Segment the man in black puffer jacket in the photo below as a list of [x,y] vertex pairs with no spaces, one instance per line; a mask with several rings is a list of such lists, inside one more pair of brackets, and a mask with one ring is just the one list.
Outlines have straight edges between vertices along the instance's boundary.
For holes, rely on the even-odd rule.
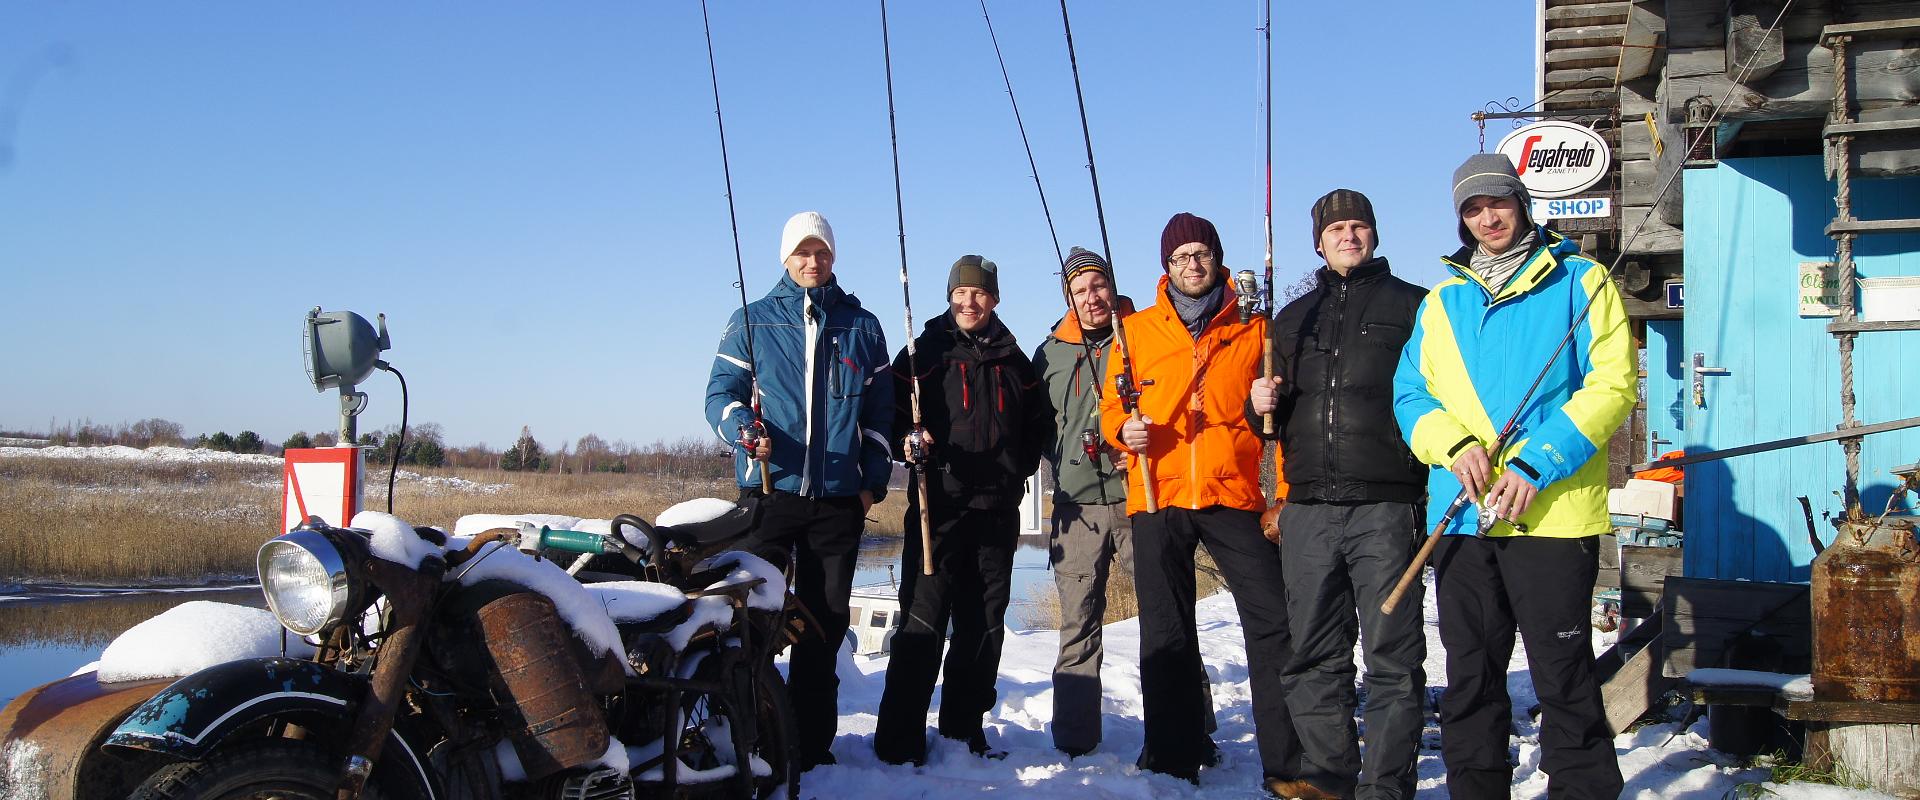
[[[1278,378],[1255,380],[1248,410],[1256,431],[1263,430],[1261,414],[1273,412],[1284,455],[1284,477],[1290,487],[1280,518],[1282,560],[1295,650],[1282,678],[1306,760],[1298,786],[1282,787],[1294,797],[1412,798],[1415,788],[1415,763],[1423,721],[1425,644],[1418,595],[1409,600],[1415,607],[1386,616],[1378,608],[1418,549],[1427,474],[1400,437],[1393,415],[1393,376],[1425,290],[1392,276],[1386,258],[1375,257],[1376,236],[1371,202],[1358,192],[1340,188],[1317,200],[1312,210],[1315,244],[1327,264],[1317,272],[1317,287],[1280,310],[1271,325]],[[1367,669],[1366,748],[1364,763],[1356,738],[1353,648],[1359,632]]]
[[[989,747],[982,728],[984,715],[992,709],[1018,534],[1018,504],[1052,434],[1053,411],[1033,364],[993,310],[999,299],[995,264],[971,254],[954,263],[948,283],[949,312],[929,321],[914,344],[925,447],[934,575],[923,575],[918,492],[909,485],[899,601],[906,614],[894,638],[874,739],[875,755],[891,764],[926,761],[925,723],[950,618],[954,640],[947,646],[939,735],[964,742],[977,756],[1005,755]],[[913,433],[910,399],[912,380],[905,349],[894,361],[897,418],[893,435],[896,459],[907,459],[903,440]]]

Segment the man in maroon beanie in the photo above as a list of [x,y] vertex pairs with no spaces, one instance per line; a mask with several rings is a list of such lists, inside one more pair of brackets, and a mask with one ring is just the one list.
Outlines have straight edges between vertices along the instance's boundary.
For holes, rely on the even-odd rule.
[[[1202,541],[1226,580],[1243,628],[1258,754],[1268,786],[1297,783],[1301,762],[1299,742],[1285,699],[1281,673],[1292,655],[1279,551],[1260,533],[1258,517],[1267,505],[1259,484],[1262,443],[1243,413],[1251,384],[1261,373],[1267,319],[1257,316],[1241,323],[1216,228],[1205,219],[1184,212],[1171,218],[1162,235],[1163,270],[1152,306],[1124,319],[1124,342],[1140,392],[1138,418],[1129,418],[1115,393],[1102,398],[1101,426],[1108,439],[1129,455],[1127,504],[1134,533],[1134,572],[1140,608],[1140,658],[1145,741],[1138,766],[1199,782],[1199,771],[1218,757],[1205,725],[1212,712],[1189,682],[1204,667],[1196,629],[1194,553]],[[1114,358],[1106,385],[1122,368]],[[1152,487],[1156,507],[1148,508],[1146,488]]]

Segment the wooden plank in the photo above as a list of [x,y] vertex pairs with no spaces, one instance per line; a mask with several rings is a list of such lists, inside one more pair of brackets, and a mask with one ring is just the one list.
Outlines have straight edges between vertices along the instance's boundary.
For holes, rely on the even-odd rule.
[[1898,119],[1873,122],[1860,122],[1841,124],[1830,124],[1825,127],[1824,134],[1827,138],[1858,135],[1920,130],[1920,117],[1910,119]]
[[1920,37],[1920,18],[1909,17],[1868,22],[1859,22],[1829,25],[1824,28],[1821,34],[1821,42],[1827,42],[1838,36],[1847,36],[1857,40],[1873,38],[1905,38]]
[[1666,223],[1656,215],[1648,219],[1651,208],[1647,206],[1627,206],[1622,209],[1622,236],[1625,244],[1624,251],[1630,254],[1673,254],[1683,252],[1684,236],[1682,231]]
[[1827,327],[1828,333],[1851,333],[1874,332],[1907,331],[1920,330],[1920,321],[1884,321],[1880,322],[1854,322],[1850,323],[1836,322],[1830,323]]
[[1669,309],[1665,307],[1664,302],[1656,302],[1643,300],[1630,296],[1622,296],[1623,306],[1630,319],[1639,320],[1677,320],[1684,319],[1684,313],[1682,309]]
[[1725,74],[1748,86],[1758,85],[1781,67],[1785,60],[1784,41],[1785,31],[1774,25],[1784,9],[1784,0],[1730,0],[1725,55]]
[[1806,721],[1894,724],[1920,724],[1920,703],[1911,703],[1876,701],[1841,701],[1821,700],[1816,698],[1811,700],[1794,700],[1787,703],[1785,713],[1788,719]]
[[1621,612],[1623,617],[1641,619],[1652,618],[1658,608],[1668,577],[1682,574],[1682,549],[1675,547],[1653,547],[1628,545],[1620,548]]
[[1548,31],[1559,28],[1624,23],[1628,16],[1631,4],[1622,0],[1615,1],[1553,7],[1545,10],[1545,26]]
[[1545,55],[1547,69],[1605,66],[1612,70],[1619,61],[1622,50],[1617,47],[1596,46],[1549,49]]
[[1662,674],[1658,667],[1662,647],[1659,642],[1662,627],[1658,616],[1635,628],[1596,660],[1596,676],[1600,682],[1603,703],[1610,728],[1615,734],[1623,732],[1648,711],[1677,681]]
[[1616,71],[1612,66],[1551,69],[1545,75],[1546,86],[1549,90],[1580,87],[1587,88],[1604,88],[1611,89]]
[[1773,708],[1781,703],[1778,692],[1768,688],[1752,687],[1696,686],[1691,689],[1694,704],[1701,706],[1713,705]]
[[1622,41],[1625,30],[1624,22],[1617,24],[1591,25],[1551,30],[1545,32],[1546,47],[1565,46],[1571,47],[1617,45]]
[[1872,234],[1885,233],[1900,233],[1920,231],[1920,219],[1892,219],[1870,220],[1856,219],[1852,220],[1837,220],[1825,226],[1828,237],[1838,233]]
[[1727,666],[1724,652],[1735,636],[1751,631],[1769,634],[1780,648],[1780,665],[1752,667],[1792,673],[1805,672],[1811,665],[1811,611],[1807,585],[1670,576],[1665,583],[1663,611],[1665,628],[1661,639],[1665,648],[1664,675],[1680,678],[1695,668]]
[[[1786,42],[1784,63],[1773,75],[1753,86],[1738,86],[1726,75],[1723,48],[1670,49],[1666,72],[1669,97],[1707,96],[1714,102],[1730,98],[1720,117],[1726,121],[1825,117],[1831,108],[1834,64],[1832,51],[1811,42]],[[1859,44],[1849,50],[1855,79],[1851,88],[1857,107],[1865,112],[1912,107],[1914,102],[1910,82],[1912,53],[1895,42],[1877,41]],[[1668,122],[1684,122],[1684,104],[1667,107]]]

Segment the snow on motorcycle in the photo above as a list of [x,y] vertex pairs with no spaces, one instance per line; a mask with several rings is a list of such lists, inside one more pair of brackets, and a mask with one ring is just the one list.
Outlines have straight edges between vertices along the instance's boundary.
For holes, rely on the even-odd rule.
[[[708,513],[691,522],[657,526],[632,515],[560,526],[482,518],[467,535],[411,526],[392,516],[364,511],[345,529],[312,520],[262,545],[257,562],[267,606],[284,630],[281,655],[226,661],[174,680],[114,684],[85,673],[25,693],[0,714],[6,759],[29,759],[38,795],[54,799],[114,797],[179,800],[262,798],[485,798],[490,800],[673,797],[797,797],[796,733],[775,655],[811,628],[779,571],[750,553],[731,551],[752,525],[753,509],[706,499]],[[310,646],[311,657],[288,650],[288,643]]]

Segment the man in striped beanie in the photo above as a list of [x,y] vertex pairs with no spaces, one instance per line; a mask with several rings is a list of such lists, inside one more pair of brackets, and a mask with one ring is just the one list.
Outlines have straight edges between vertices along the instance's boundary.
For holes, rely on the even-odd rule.
[[1089,753],[1101,742],[1102,636],[1108,579],[1115,568],[1130,575],[1132,568],[1132,530],[1125,509],[1126,476],[1124,463],[1099,435],[1102,380],[1113,343],[1113,318],[1133,312],[1130,300],[1116,295],[1110,266],[1099,254],[1074,246],[1064,265],[1064,290],[1069,308],[1032,357],[1054,411],[1054,436],[1044,455],[1052,471],[1053,505],[1050,554],[1059,602],[1059,653],[1053,673],[1053,739],[1055,747],[1072,757]]

